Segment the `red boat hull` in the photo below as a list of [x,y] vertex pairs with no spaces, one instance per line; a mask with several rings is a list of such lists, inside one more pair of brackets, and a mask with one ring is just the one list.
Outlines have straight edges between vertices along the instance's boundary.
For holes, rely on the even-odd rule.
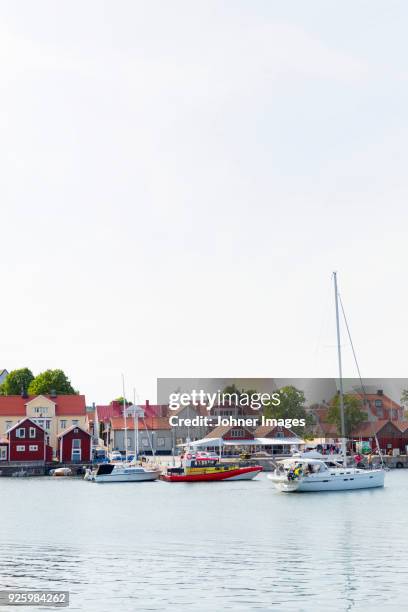
[[262,466],[256,465],[258,466],[250,466],[219,472],[195,474],[163,474],[159,477],[166,482],[205,482],[231,480],[248,480],[253,478],[264,469]]

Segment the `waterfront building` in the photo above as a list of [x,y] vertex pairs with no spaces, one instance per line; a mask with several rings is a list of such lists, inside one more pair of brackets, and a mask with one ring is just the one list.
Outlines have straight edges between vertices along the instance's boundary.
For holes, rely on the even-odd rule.
[[365,394],[360,390],[350,394],[360,399],[362,404],[362,408],[367,414],[367,420],[370,421],[383,420],[400,421],[404,419],[404,408],[386,395],[382,389],[373,389],[370,387],[365,389]]
[[376,422],[367,421],[361,424],[353,431],[353,444],[356,445],[356,442],[364,441],[369,443],[371,448],[375,449],[377,445],[376,437],[380,448],[383,454],[388,454],[397,452],[399,454],[406,454],[408,442],[408,421],[400,421],[380,420]]
[[[94,432],[94,436],[101,440],[101,445],[108,449],[112,449],[115,435],[111,428],[111,419],[119,418],[123,418],[123,403],[114,399],[109,405],[96,405],[94,414],[90,416],[90,421],[92,425],[92,429],[97,428],[98,432]],[[137,407],[147,418],[163,418],[168,416],[168,405],[164,405],[160,404],[156,405],[151,404],[147,399],[145,404]],[[130,424],[131,419],[128,419],[128,423]],[[130,410],[133,407],[129,406]]]
[[126,451],[126,446],[129,453],[135,452],[136,448],[136,438],[138,434],[139,446],[139,452],[142,454],[151,454],[153,449],[154,454],[171,454],[173,446],[173,440],[172,431],[167,417],[147,417],[138,419],[138,425],[135,431],[134,418],[127,418],[126,422],[127,428],[127,436],[125,436],[125,419],[122,417],[114,417],[110,419],[110,448],[114,450],[118,450],[123,453]]
[[51,446],[47,443],[48,435],[45,429],[33,420],[29,418],[23,418],[7,431],[9,446],[9,453],[8,460],[12,462],[16,461],[25,463],[33,461],[37,462],[46,461],[51,461],[53,452]]
[[81,427],[74,425],[65,430],[58,435],[59,444],[58,449],[58,458],[62,463],[88,462],[92,460],[92,434]]
[[72,426],[78,426],[86,430],[88,429],[88,419],[84,395],[57,395],[15,396],[0,396],[0,436],[4,436],[13,426],[27,416],[46,431],[46,443],[52,447],[55,458],[58,448],[58,438],[59,434]]

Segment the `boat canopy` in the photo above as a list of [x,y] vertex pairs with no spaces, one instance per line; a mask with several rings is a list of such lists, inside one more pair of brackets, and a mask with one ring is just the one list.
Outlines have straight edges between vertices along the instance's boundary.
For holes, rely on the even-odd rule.
[[283,459],[276,461],[280,464],[286,466],[297,464],[324,465],[326,468],[326,463],[323,461],[319,459],[308,458],[304,458],[295,456],[292,457]]

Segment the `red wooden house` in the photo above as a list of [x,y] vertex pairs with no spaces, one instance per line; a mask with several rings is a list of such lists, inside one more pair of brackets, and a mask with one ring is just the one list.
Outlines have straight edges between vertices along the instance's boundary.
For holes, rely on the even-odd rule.
[[9,461],[29,462],[32,461],[52,461],[52,447],[46,444],[46,440],[47,432],[39,425],[29,418],[24,418],[7,431],[9,446]]
[[92,434],[79,426],[74,425],[61,433],[58,437],[58,453],[59,461],[63,463],[67,463],[88,462],[92,460]]

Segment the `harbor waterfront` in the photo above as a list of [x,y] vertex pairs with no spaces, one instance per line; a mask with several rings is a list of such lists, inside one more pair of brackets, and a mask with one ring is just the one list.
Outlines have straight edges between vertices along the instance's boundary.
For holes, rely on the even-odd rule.
[[312,495],[285,495],[277,492],[262,473],[256,480],[214,484],[180,484],[174,487],[159,481],[134,485],[92,486],[80,479],[0,479],[2,518],[0,525],[0,589],[70,590],[70,609],[101,612],[147,610],[228,610],[343,611],[405,609],[405,587],[408,570],[408,550],[405,526],[408,500],[408,473],[402,469],[388,473],[385,489]]

